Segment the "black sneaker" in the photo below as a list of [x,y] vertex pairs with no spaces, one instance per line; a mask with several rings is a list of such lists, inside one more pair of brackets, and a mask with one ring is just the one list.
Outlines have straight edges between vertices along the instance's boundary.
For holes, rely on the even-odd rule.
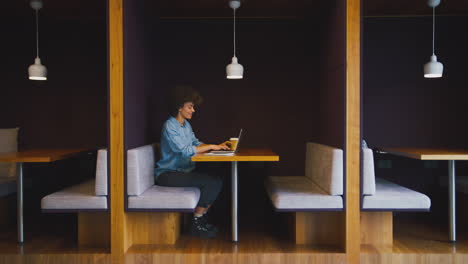
[[217,232],[219,231],[217,227],[212,224],[210,224],[208,218],[209,218],[207,213],[206,213],[201,217],[200,217],[202,221],[202,222],[208,230],[211,230]]
[[190,227],[189,234],[193,236],[204,238],[212,238],[216,237],[216,232],[207,228],[202,217],[193,217],[192,219],[192,223]]

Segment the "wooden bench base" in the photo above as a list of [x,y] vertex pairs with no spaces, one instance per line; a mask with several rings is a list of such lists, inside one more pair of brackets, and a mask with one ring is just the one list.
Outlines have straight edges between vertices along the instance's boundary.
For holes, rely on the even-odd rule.
[[344,212],[294,212],[291,218],[292,233],[296,244],[325,245],[329,245],[338,246],[344,249],[345,237],[345,216]]
[[393,245],[393,212],[369,212],[361,211],[360,216],[361,240],[361,244],[386,245],[390,246]]
[[178,213],[174,212],[170,213],[160,212],[126,212],[127,230],[127,241],[129,245],[136,244],[175,244],[179,237],[181,231],[182,213]]
[[78,215],[78,245],[82,246],[110,247],[110,217],[108,212],[92,212],[88,213],[84,212],[80,212]]

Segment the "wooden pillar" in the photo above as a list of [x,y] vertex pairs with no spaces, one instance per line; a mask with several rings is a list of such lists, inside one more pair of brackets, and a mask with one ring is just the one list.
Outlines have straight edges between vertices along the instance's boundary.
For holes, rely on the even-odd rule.
[[294,237],[296,244],[323,245],[328,245],[339,246],[344,249],[344,237],[345,233],[344,226],[344,212],[296,212],[294,215]]
[[345,154],[346,176],[346,242],[347,264],[356,264],[360,263],[360,243],[356,243],[360,236],[360,138],[360,103],[360,92],[361,88],[360,81],[360,44],[361,32],[360,34],[361,21],[360,8],[361,10],[360,0],[347,0],[346,15],[346,115],[346,143]]
[[109,67],[109,120],[109,134],[110,138],[109,142],[110,164],[110,209],[111,241],[111,253],[112,263],[124,263],[124,254],[130,245],[126,241],[126,221],[124,209],[124,137],[123,80],[123,0],[108,0],[108,19]]
[[393,245],[393,212],[361,212],[361,244],[383,245],[387,245],[389,246]]
[[94,212],[88,213],[84,212],[80,212],[78,215],[78,244],[81,246],[109,247],[110,243],[110,220],[108,212]]

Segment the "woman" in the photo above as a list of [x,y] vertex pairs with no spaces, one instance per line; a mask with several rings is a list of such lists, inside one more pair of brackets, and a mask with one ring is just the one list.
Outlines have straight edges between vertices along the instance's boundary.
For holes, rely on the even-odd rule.
[[212,225],[208,223],[206,214],[208,210],[217,197],[222,187],[222,178],[201,173],[195,172],[195,164],[191,161],[191,157],[197,153],[201,153],[213,150],[228,150],[227,142],[218,145],[208,144],[204,144],[196,138],[190,124],[187,120],[190,120],[195,111],[194,106],[201,103],[202,99],[198,93],[189,87],[179,87],[175,89],[170,102],[171,117],[164,123],[161,135],[161,158],[157,164],[157,168],[155,172],[156,181],[157,185],[175,187],[196,187],[200,189],[200,198],[195,210],[189,233],[194,236],[206,238],[215,237],[218,230]]

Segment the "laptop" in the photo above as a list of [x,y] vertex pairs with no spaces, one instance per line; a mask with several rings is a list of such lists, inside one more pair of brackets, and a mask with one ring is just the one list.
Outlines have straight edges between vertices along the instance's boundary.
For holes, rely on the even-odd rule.
[[212,151],[205,154],[206,155],[214,155],[227,156],[231,156],[238,152],[240,142],[241,140],[243,129],[240,129],[240,132],[238,137],[238,141],[236,146],[234,150],[224,150]]

